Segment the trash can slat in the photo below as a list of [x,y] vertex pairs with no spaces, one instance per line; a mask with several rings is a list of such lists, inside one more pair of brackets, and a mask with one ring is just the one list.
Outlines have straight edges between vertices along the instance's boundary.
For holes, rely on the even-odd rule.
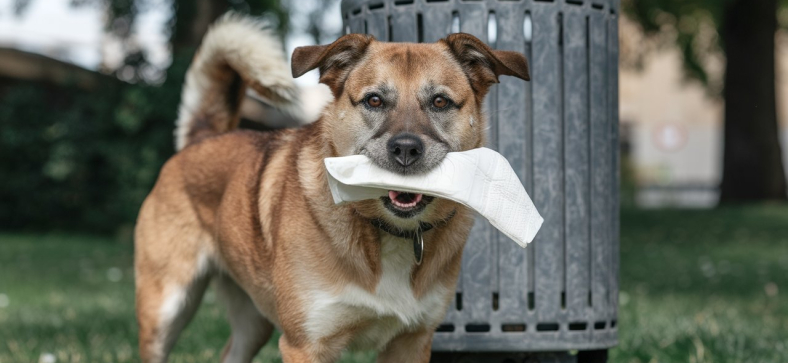
[[[493,260],[491,252],[493,243],[480,243],[473,246],[468,245],[464,252],[462,264],[463,282],[463,315],[466,321],[471,323],[489,320],[492,304],[492,284]],[[463,32],[469,33],[482,39],[486,39],[486,18],[483,7],[476,4],[462,7],[460,11],[460,25]],[[477,218],[476,222],[471,232],[469,240],[477,240],[490,241],[493,234],[493,228],[486,220]],[[489,105],[489,98],[485,100],[485,105]]]
[[[610,320],[615,320],[618,312],[618,298],[619,284],[618,280],[620,261],[619,241],[620,237],[619,201],[620,189],[620,156],[617,148],[612,148],[611,153],[612,163],[614,171],[613,175],[614,179],[610,186],[611,193],[610,210],[611,217],[609,221],[611,225],[610,240],[612,251],[611,255],[610,291],[611,308],[608,312]],[[610,133],[610,143],[618,146],[619,138],[619,131],[618,124],[619,116],[618,101],[619,97],[618,90],[618,22],[617,18],[618,8],[618,1],[611,0],[610,15],[608,19],[607,43],[608,57],[607,61],[608,77],[608,99],[609,115],[607,119]]]
[[570,321],[576,321],[584,315],[589,307],[590,228],[589,203],[590,179],[589,169],[590,157],[590,137],[588,123],[589,96],[588,91],[586,31],[585,17],[581,12],[569,11],[563,14],[564,23],[562,35],[563,39],[563,80],[564,94],[563,98],[564,128],[564,166],[565,174],[564,187],[565,219],[564,231],[566,240],[565,263],[566,295],[565,307]]
[[353,17],[348,21],[351,32],[356,33],[364,33],[364,22],[363,18],[359,17]]
[[408,11],[398,10],[391,15],[391,26],[392,32],[391,37],[391,41],[396,42],[417,42],[417,29],[416,14]]
[[[507,159],[524,185],[530,170],[530,153],[525,152],[530,144],[530,120],[526,106],[529,102],[530,93],[523,88],[521,80],[511,77],[501,77],[497,95],[498,143],[497,148]],[[497,233],[498,249],[498,321],[513,323],[523,319],[517,319],[527,308],[528,278],[528,267],[527,252],[501,233]],[[498,12],[499,30],[497,44],[499,49],[516,51],[520,53],[525,53],[525,44],[522,30],[518,31],[516,24],[522,24],[525,12]]]
[[386,13],[380,9],[375,10],[371,11],[366,21],[367,23],[367,33],[373,35],[376,39],[384,41],[388,40],[388,21]]
[[485,9],[483,5],[479,4],[462,4],[459,12],[460,18],[460,26],[461,32],[468,33],[475,36],[480,39],[486,40],[486,26],[487,28]]
[[442,38],[451,31],[452,11],[448,6],[430,6],[423,10],[424,37],[424,42],[430,43],[435,42]]
[[[563,164],[563,116],[561,108],[561,64],[559,56],[559,14],[553,6],[539,4],[533,8],[533,62],[534,130],[534,175],[533,200],[545,221],[532,246],[536,255],[536,270],[535,303],[540,321],[553,323],[558,320],[561,307],[561,292],[564,288],[564,208],[563,195],[564,187]],[[552,241],[543,243],[539,241]]]
[[[606,106],[607,102],[607,80],[605,76],[607,70],[603,67],[595,67],[591,69],[590,87],[591,105],[590,114],[592,138],[591,159],[593,182],[593,189],[591,193],[592,220],[591,231],[591,259],[593,263],[591,267],[592,281],[592,303],[594,310],[603,313],[609,309],[608,288],[611,266],[611,250],[609,242],[612,236],[609,214],[612,196],[609,189],[613,179],[612,159],[606,156],[611,154],[611,145],[609,137],[610,120]],[[607,47],[605,42],[606,24],[604,14],[592,14],[589,20],[590,60],[594,63],[604,64],[607,58]]]

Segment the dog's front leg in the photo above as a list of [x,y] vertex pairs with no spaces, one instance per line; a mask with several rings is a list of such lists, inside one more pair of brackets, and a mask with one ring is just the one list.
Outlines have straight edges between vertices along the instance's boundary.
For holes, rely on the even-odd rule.
[[295,344],[288,339],[286,333],[279,338],[279,349],[284,363],[328,363],[335,362],[340,358],[343,347],[337,344],[336,346],[321,342],[317,343],[301,342]]
[[419,330],[421,331],[403,333],[392,339],[383,351],[379,353],[377,361],[380,363],[425,363],[429,362],[431,354],[431,346],[433,334],[433,329]]

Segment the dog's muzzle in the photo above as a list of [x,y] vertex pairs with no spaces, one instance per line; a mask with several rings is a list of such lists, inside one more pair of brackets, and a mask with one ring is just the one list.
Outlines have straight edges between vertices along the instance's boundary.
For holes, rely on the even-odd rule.
[[387,149],[389,153],[389,158],[395,163],[403,167],[409,167],[419,161],[424,153],[424,144],[418,136],[408,133],[402,133],[390,138],[387,144]]

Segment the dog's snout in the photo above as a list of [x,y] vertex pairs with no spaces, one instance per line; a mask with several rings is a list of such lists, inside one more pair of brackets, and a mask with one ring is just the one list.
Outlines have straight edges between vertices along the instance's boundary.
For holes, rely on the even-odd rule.
[[424,152],[424,145],[420,138],[415,135],[407,133],[403,133],[391,138],[388,142],[388,149],[390,157],[394,159],[399,164],[406,167],[411,165],[421,158],[421,157]]

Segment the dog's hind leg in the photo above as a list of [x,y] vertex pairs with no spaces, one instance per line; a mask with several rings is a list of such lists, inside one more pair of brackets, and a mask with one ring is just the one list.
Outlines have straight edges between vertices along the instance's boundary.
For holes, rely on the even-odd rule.
[[143,362],[150,363],[166,362],[168,356],[178,337],[186,325],[190,322],[198,308],[210,279],[206,274],[198,277],[188,284],[182,284],[165,283],[139,288],[137,293],[140,348],[141,357]]
[[[155,363],[166,362],[169,353],[182,330],[192,318],[198,308],[213,271],[212,247],[207,236],[192,222],[181,214],[172,213],[174,208],[167,204],[148,200],[144,205],[138,220],[135,238],[135,262],[136,308],[139,333],[140,361],[147,363]],[[178,221],[173,215],[180,217]]]
[[168,356],[178,337],[187,324],[191,321],[200,304],[203,295],[210,280],[210,275],[204,273],[198,274],[189,282],[180,282],[169,279],[159,279],[155,281],[151,281],[150,277],[138,273],[137,304],[137,313],[139,326],[140,352],[142,361],[148,363],[166,362]]
[[250,362],[262,347],[269,339],[273,331],[274,327],[269,321],[262,316],[247,293],[240,288],[232,278],[226,275],[221,275],[217,280],[217,290],[220,298],[225,304],[231,328],[231,336],[226,345],[222,354],[222,363],[243,363]]

